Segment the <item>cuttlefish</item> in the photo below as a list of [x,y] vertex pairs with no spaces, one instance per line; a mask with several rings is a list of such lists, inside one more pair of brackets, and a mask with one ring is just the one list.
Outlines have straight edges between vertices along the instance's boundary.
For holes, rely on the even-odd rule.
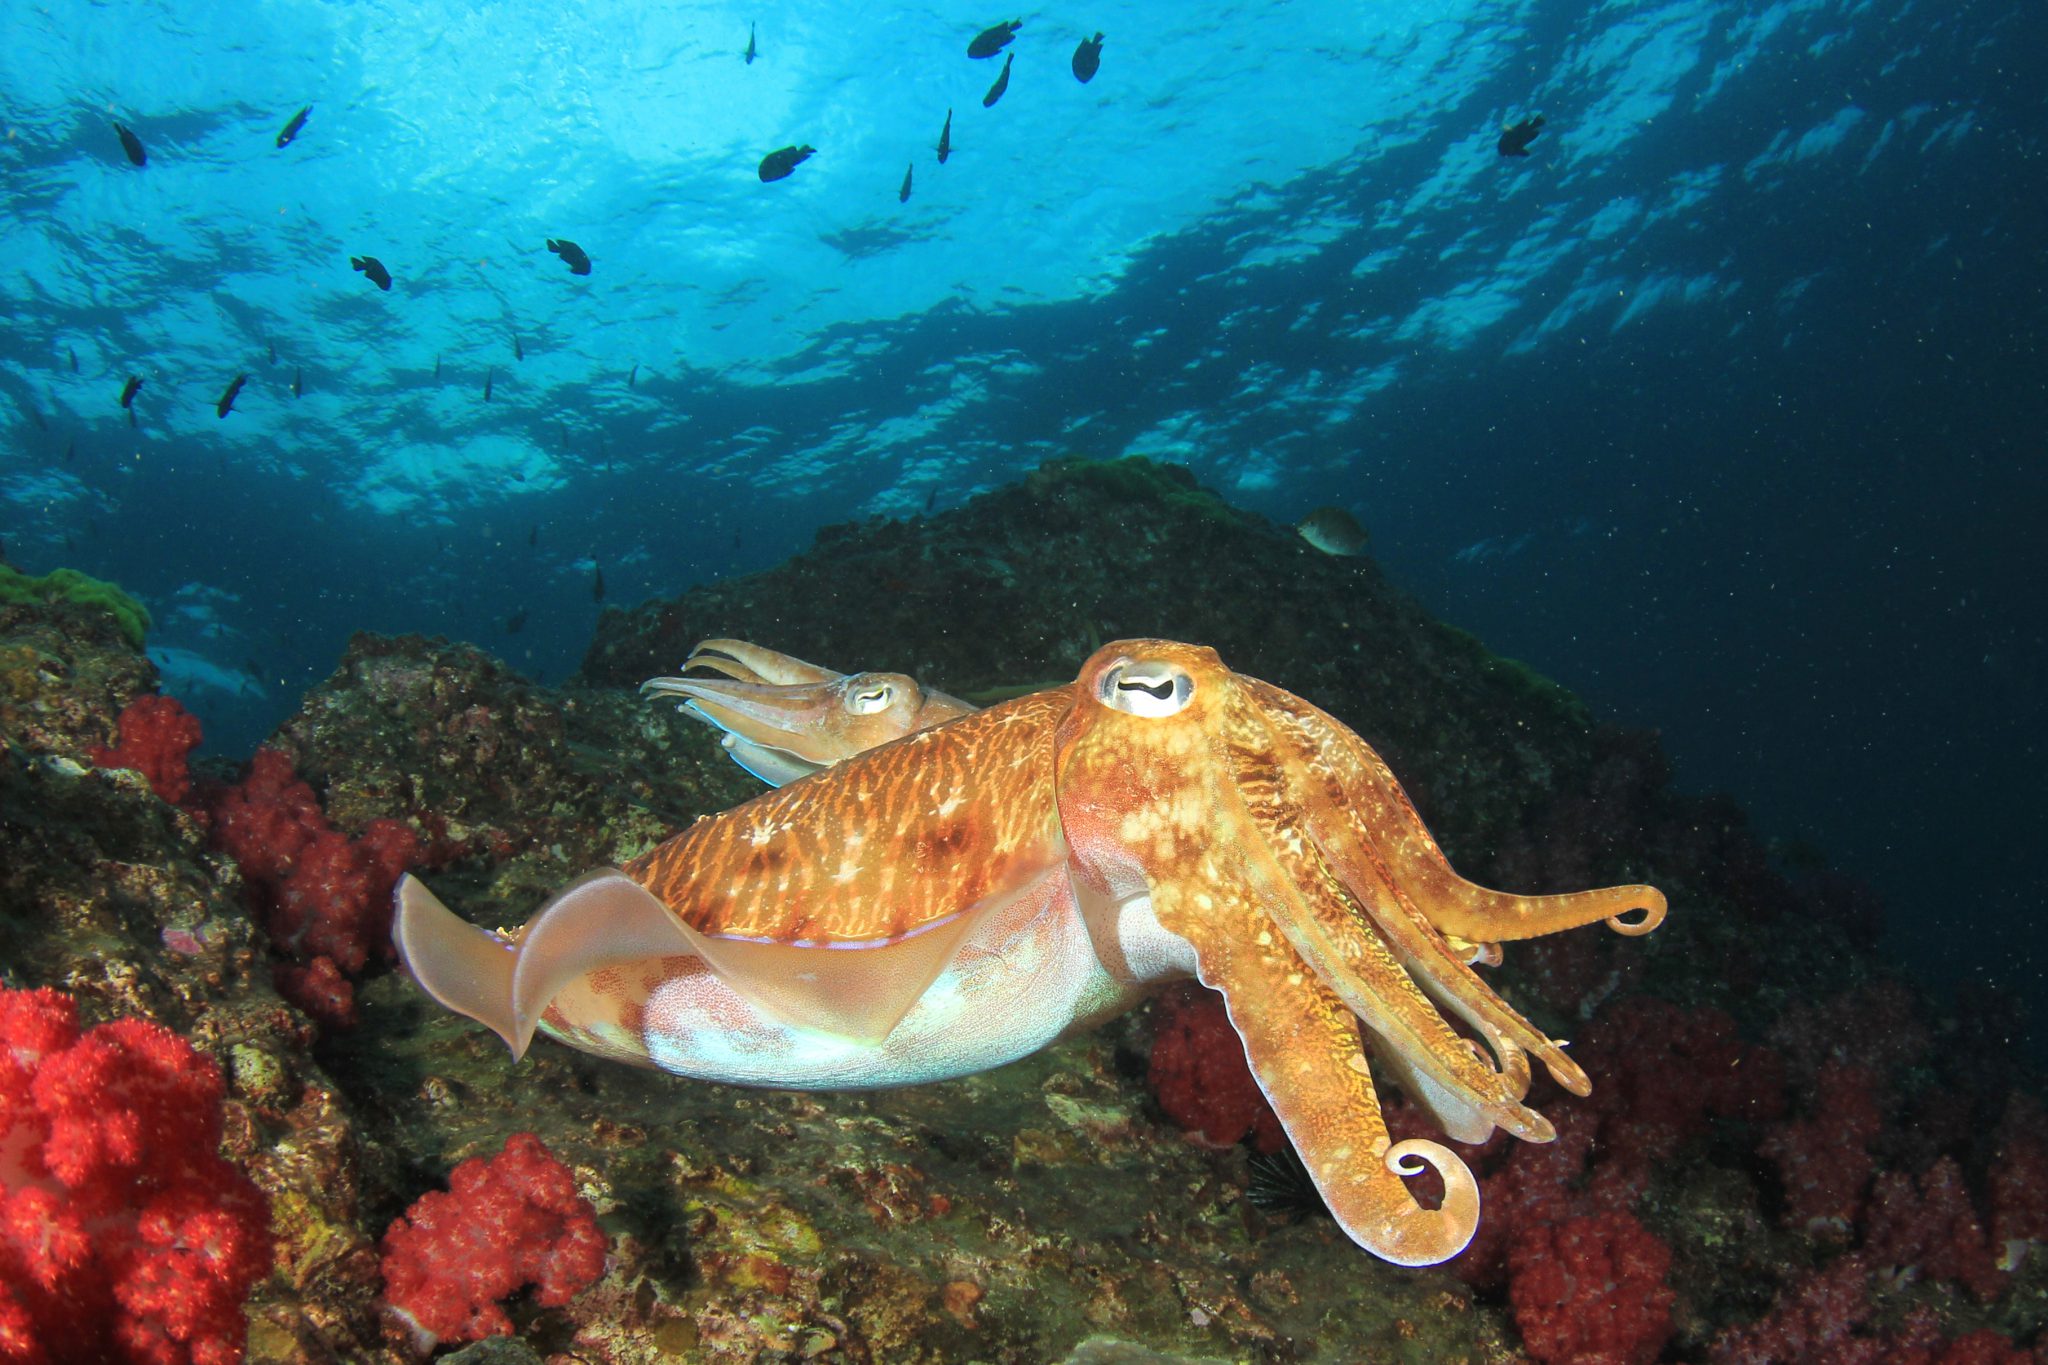
[[715,679],[687,676],[657,677],[641,685],[643,695],[684,697],[679,709],[724,730],[720,744],[734,761],[769,785],[779,787],[853,755],[977,710],[969,703],[921,685],[916,679],[901,673],[868,672],[846,675],[747,642],[723,638],[700,641],[682,665],[684,675],[699,669],[723,675]]
[[[1434,1264],[1460,1252],[1478,1225],[1479,1188],[1459,1156],[1431,1139],[1390,1140],[1372,1080],[1381,1067],[1455,1140],[1477,1142],[1499,1127],[1529,1141],[1549,1141],[1553,1127],[1524,1103],[1535,1058],[1569,1091],[1590,1091],[1584,1071],[1480,981],[1471,964],[1497,959],[1499,943],[1602,922],[1625,934],[1649,933],[1664,918],[1665,897],[1644,885],[1529,898],[1485,889],[1456,875],[1379,755],[1340,722],[1297,696],[1228,669],[1211,649],[1157,640],[1129,640],[1099,649],[1074,681],[904,734],[695,824],[622,867],[594,871],[557,894],[521,929],[496,934],[457,917],[411,876],[399,883],[394,938],[413,977],[442,1004],[491,1026],[521,1055],[537,1030],[593,1053],[717,1082],[802,1089],[880,1088],[953,1078],[998,1066],[1129,1008],[1161,983],[1193,976],[1222,994],[1254,1074],[1338,1223],[1365,1250],[1402,1265]],[[810,688],[832,680],[775,684],[767,653],[725,672],[731,684]],[[1429,1167],[1442,1178],[1442,1201],[1425,1207],[1404,1182]]]

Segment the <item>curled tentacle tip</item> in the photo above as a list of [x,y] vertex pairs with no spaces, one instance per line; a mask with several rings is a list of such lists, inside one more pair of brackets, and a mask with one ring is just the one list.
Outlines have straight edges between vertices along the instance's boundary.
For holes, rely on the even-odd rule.
[[[1665,919],[1668,907],[1665,896],[1653,888],[1645,886],[1630,888],[1637,903],[1629,909],[1606,918],[1605,922],[1614,931],[1625,936],[1643,936],[1657,929]],[[1639,916],[1631,920],[1623,916]]]
[[[1368,1250],[1393,1263],[1414,1266],[1436,1264],[1459,1254],[1469,1243],[1479,1223],[1480,1189],[1468,1166],[1449,1147],[1424,1139],[1409,1139],[1392,1145],[1383,1156],[1386,1168],[1399,1177],[1419,1175],[1425,1168],[1434,1169],[1444,1184],[1443,1202],[1434,1210],[1415,1205],[1408,1210],[1410,1217],[1387,1227],[1386,1245],[1368,1245]],[[1419,1225],[1413,1222],[1416,1217],[1426,1221]]]

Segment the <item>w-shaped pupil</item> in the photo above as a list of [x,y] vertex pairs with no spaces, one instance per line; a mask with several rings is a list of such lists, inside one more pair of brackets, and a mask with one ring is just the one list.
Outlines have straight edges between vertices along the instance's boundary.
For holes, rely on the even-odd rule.
[[1173,693],[1173,684],[1171,678],[1154,684],[1131,680],[1120,680],[1117,685],[1120,690],[1134,690],[1144,692],[1161,701],[1168,700]]

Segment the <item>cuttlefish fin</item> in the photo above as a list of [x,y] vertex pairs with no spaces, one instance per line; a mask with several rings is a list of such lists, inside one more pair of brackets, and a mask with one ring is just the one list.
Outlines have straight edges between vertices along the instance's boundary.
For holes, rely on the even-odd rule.
[[[1300,962],[1283,937],[1270,933],[1208,936],[1196,945],[1201,981],[1221,991],[1253,1072],[1315,1185],[1344,1231],[1359,1245],[1391,1263],[1412,1266],[1437,1264],[1463,1251],[1476,1229],[1481,1205],[1478,1184],[1459,1156],[1441,1144],[1417,1138],[1393,1144],[1381,1113],[1358,1023],[1343,1001]],[[1446,1190],[1438,1208],[1421,1206],[1403,1181],[1433,1167]],[[1152,898],[1163,923],[1178,921],[1179,886],[1155,882]],[[1249,905],[1241,907],[1247,922],[1257,923],[1264,913]],[[1213,896],[1224,883],[1210,883],[1202,893]]]
[[486,1025],[506,1041],[516,1059],[522,1057],[549,1002],[568,983],[602,968],[691,951],[684,929],[662,902],[621,871],[609,868],[592,872],[561,889],[516,935],[499,935],[458,917],[413,876],[403,876],[397,885],[393,938],[403,964],[425,991],[442,1005]]
[[678,922],[690,945],[735,992],[788,1024],[862,1043],[879,1043],[932,985],[979,923],[1024,899],[1042,898],[1049,878],[1066,876],[1063,863],[986,897],[956,913],[905,936],[888,939],[789,944],[704,935]]

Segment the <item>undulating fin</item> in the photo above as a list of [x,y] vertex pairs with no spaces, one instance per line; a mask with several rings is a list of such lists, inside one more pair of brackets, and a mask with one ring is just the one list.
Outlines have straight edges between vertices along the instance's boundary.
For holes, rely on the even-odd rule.
[[1001,890],[957,914],[903,938],[866,944],[840,942],[829,946],[796,945],[704,935],[676,921],[694,949],[728,985],[767,1012],[789,1024],[861,1043],[879,1043],[930,987],[977,924],[1022,897],[1039,895],[1048,877],[1065,875],[1061,866],[1010,889]]
[[517,1058],[523,1055],[550,1000],[566,983],[603,968],[691,950],[684,930],[657,898],[617,869],[601,869],[573,882],[552,897],[511,940],[460,919],[413,876],[402,877],[397,887],[393,937],[402,961],[425,991],[445,1006],[479,1021],[503,1037]]

